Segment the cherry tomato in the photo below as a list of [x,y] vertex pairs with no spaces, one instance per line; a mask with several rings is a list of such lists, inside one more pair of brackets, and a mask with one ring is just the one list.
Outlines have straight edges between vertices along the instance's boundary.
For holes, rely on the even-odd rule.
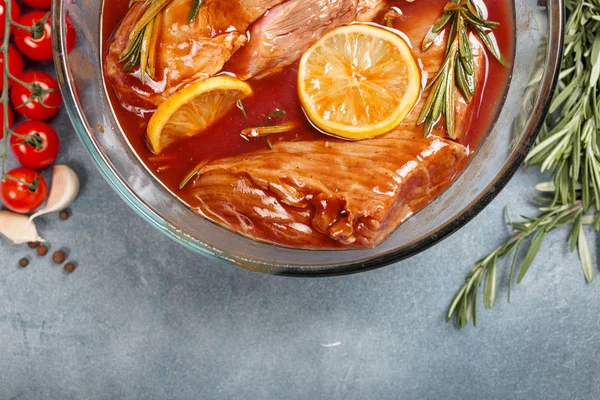
[[[8,111],[8,124],[9,128],[12,128],[14,118],[12,109],[9,106]],[[0,125],[4,126],[3,125],[4,117],[4,108],[1,103],[0,106]],[[3,126],[1,130],[0,128],[0,138],[1,140],[4,136],[4,130]]]
[[[6,16],[5,17],[6,11],[6,5],[5,0],[0,0],[0,39],[4,37],[5,26]],[[21,16],[21,12],[18,4],[15,0],[11,0],[11,16],[14,21],[18,21]],[[14,30],[14,26],[11,26],[11,34]]]
[[[33,11],[22,16],[18,21],[23,26],[31,27],[31,32],[21,28],[17,28],[14,33],[14,38],[17,48],[26,56],[34,60],[41,61],[48,61],[53,59],[53,51],[52,47],[50,13],[43,11]],[[66,33],[67,51],[69,52],[74,48],[76,40],[76,34],[74,26],[68,15],[66,21]]]
[[[24,68],[23,59],[20,53],[13,46],[9,44],[8,52],[9,68],[10,73],[18,79],[23,72]],[[0,52],[0,90],[2,90],[4,85],[4,52]],[[8,84],[9,88],[13,86],[13,80],[9,78]]]
[[15,212],[22,213],[28,213],[35,210],[45,201],[47,194],[47,185],[43,177],[37,171],[26,168],[15,168],[7,173],[7,175],[1,183],[1,197],[4,204],[7,208]]
[[14,134],[10,138],[10,147],[15,158],[19,163],[28,168],[39,169],[44,168],[54,163],[59,152],[60,143],[59,138],[55,130],[49,125],[43,122],[37,121],[28,121],[19,125],[13,130]]
[[51,7],[51,0],[23,0],[23,2],[29,6],[34,8],[45,9],[50,9]]
[[57,114],[62,104],[62,97],[56,80],[48,74],[40,71],[28,71],[21,75],[20,80],[29,85],[31,87],[26,87],[16,81],[11,92],[11,99],[14,109],[20,114],[29,119],[39,121],[48,119]]

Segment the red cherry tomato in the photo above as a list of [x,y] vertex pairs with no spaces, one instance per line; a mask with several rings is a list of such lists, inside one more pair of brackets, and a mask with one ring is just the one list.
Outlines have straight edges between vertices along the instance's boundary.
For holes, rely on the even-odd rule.
[[[17,28],[14,33],[14,38],[17,48],[26,56],[34,60],[41,61],[48,61],[53,59],[53,51],[52,47],[50,13],[42,11],[34,11],[24,15],[18,20],[19,24],[32,28],[32,32],[21,28]],[[74,48],[76,40],[76,34],[74,26],[68,15],[66,21],[66,33],[67,51],[69,52]]]
[[[18,79],[23,72],[24,68],[23,59],[20,53],[13,46],[9,44],[8,52],[9,68],[10,73]],[[4,85],[4,53],[0,51],[0,90],[2,90]],[[13,86],[13,80],[9,78],[8,84],[9,88]]]
[[29,85],[31,87],[26,87],[16,81],[11,92],[11,100],[15,111],[27,118],[38,121],[45,120],[50,118],[57,114],[62,104],[62,97],[56,80],[48,74],[40,71],[28,71],[21,75],[20,80]]
[[47,185],[43,177],[37,171],[26,168],[15,168],[7,173],[7,175],[1,183],[1,197],[4,204],[8,209],[18,213],[28,213],[35,210],[45,201],[47,194]]
[[[14,118],[12,109],[9,106],[8,111],[8,124],[9,128],[12,128]],[[0,125],[4,126],[3,125],[4,117],[4,108],[1,103],[0,106]],[[0,138],[1,140],[4,136],[4,130],[3,126],[1,130],[0,128]]]
[[[6,16],[6,5],[5,0],[0,0],[0,38],[3,38],[4,36]],[[21,16],[21,12],[18,4],[15,0],[11,0],[11,16],[14,21],[18,21]],[[11,26],[11,34],[14,30],[14,26]]]
[[23,2],[29,6],[34,8],[45,9],[50,9],[51,7],[51,0],[23,0]]
[[54,163],[59,152],[60,143],[59,138],[55,130],[49,125],[43,122],[37,121],[28,121],[19,125],[13,130],[14,134],[10,138],[10,148],[16,160],[25,167],[35,169],[40,169],[49,166]]

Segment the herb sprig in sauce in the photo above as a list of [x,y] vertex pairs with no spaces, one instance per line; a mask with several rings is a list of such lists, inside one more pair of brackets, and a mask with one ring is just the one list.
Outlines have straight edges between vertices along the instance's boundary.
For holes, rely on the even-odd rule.
[[426,87],[430,92],[418,119],[418,125],[425,124],[424,129],[425,137],[430,134],[441,117],[445,117],[447,134],[452,138],[456,138],[455,129],[455,88],[459,89],[466,101],[470,103],[475,93],[475,67],[469,35],[470,30],[475,32],[491,54],[504,65],[507,65],[495,42],[489,35],[490,30],[499,27],[499,23],[487,20],[481,11],[472,0],[452,0],[445,6],[443,14],[430,29],[422,43],[422,51],[426,51],[434,42],[436,38],[444,33],[444,29],[449,25],[448,39],[444,62],[441,69]]

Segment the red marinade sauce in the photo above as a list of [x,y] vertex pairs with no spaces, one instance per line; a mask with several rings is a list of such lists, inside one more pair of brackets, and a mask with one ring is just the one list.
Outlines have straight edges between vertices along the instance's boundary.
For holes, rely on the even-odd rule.
[[[110,85],[106,85],[113,109],[129,144],[151,173],[182,200],[193,208],[197,202],[190,190],[178,188],[182,180],[200,161],[240,155],[268,147],[266,138],[246,139],[239,134],[244,128],[276,124],[294,120],[302,122],[301,126],[288,133],[267,138],[272,143],[278,140],[295,140],[299,138],[306,140],[322,138],[323,134],[317,131],[304,116],[297,93],[297,63],[262,80],[249,80],[255,94],[243,101],[247,119],[237,107],[204,133],[188,140],[170,146],[159,156],[154,155],[147,144],[145,131],[149,116],[143,118],[122,107]],[[478,111],[472,120],[470,127],[462,142],[472,150],[477,148],[495,122],[505,98],[510,80],[511,68],[506,68],[488,54],[487,77],[483,85],[479,85],[472,105]],[[394,27],[401,30],[423,23],[423,19],[430,21],[440,15],[448,0],[418,0],[410,3],[405,0],[391,0],[375,21],[384,22],[384,12],[396,6],[402,11],[402,17],[394,22]],[[509,62],[513,61],[515,37],[513,4],[504,0],[485,0],[489,20],[500,22],[500,27],[493,32],[501,52]],[[114,31],[129,8],[129,2],[120,0],[104,0],[102,33],[104,54]],[[270,120],[265,117],[277,109],[285,110],[285,116]],[[484,96],[487,101],[480,101]],[[413,43],[414,47],[421,43]]]

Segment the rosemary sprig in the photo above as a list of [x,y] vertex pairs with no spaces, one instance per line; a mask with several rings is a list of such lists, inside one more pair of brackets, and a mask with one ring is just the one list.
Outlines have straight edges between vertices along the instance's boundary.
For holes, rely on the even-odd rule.
[[[553,175],[553,181],[537,185],[538,190],[550,195],[534,198],[540,205],[540,214],[533,218],[525,217],[523,222],[508,222],[516,234],[504,244],[477,263],[453,299],[447,314],[448,321],[454,318],[458,327],[464,327],[470,319],[476,325],[477,313],[478,289],[483,282],[483,303],[486,308],[491,308],[496,297],[498,261],[513,254],[508,289],[509,300],[518,261],[522,259],[516,279],[518,284],[522,281],[533,262],[546,235],[561,226],[570,226],[567,238],[571,252],[577,248],[586,282],[591,282],[595,276],[584,226],[591,225],[596,231],[600,230],[600,19],[600,0],[566,0],[566,6],[569,17],[567,22],[564,57],[559,80],[559,89],[552,103],[549,116],[536,144],[525,161],[528,166],[540,166],[542,171],[549,170]],[[527,252],[519,251],[527,246]]]
[[424,90],[432,89],[418,118],[418,125],[425,124],[424,131],[425,136],[429,135],[440,118],[444,116],[448,135],[452,138],[456,138],[455,125],[455,90],[456,86],[469,104],[475,93],[474,61],[471,47],[468,37],[470,29],[475,32],[493,56],[506,66],[506,63],[494,41],[490,37],[488,31],[498,27],[499,23],[485,19],[481,11],[471,0],[451,0],[445,7],[442,15],[432,26],[422,42],[422,50],[426,51],[448,25],[449,27],[448,39],[444,62],[441,69]]
[[[509,240],[478,262],[456,294],[450,305],[447,316],[448,322],[454,317],[458,326],[463,328],[471,319],[476,327],[477,321],[477,309],[478,291],[483,281],[483,304],[486,309],[493,307],[496,298],[497,288],[497,273],[499,261],[513,254],[510,272],[508,292],[509,301],[515,274],[518,270],[517,278],[517,284],[522,281],[533,262],[547,233],[557,228],[567,225],[572,227],[568,237],[572,251],[578,246],[584,262],[583,267],[586,278],[590,283],[593,279],[593,270],[590,262],[591,258],[583,228],[584,224],[598,227],[600,223],[600,213],[584,214],[584,207],[580,201],[573,204],[541,205],[540,209],[541,214],[535,218],[527,218],[522,222],[508,222],[516,234]],[[523,259],[518,269],[516,268],[521,254],[520,250],[527,246],[528,238],[531,238]],[[539,201],[546,202],[544,198]]]
[[[146,7],[141,16],[130,33],[127,44],[118,62],[124,63],[123,72],[131,72],[139,67],[141,71],[140,81],[144,83],[146,73],[153,79],[155,75],[155,54],[160,23],[160,12],[173,0],[132,0],[129,4],[130,8],[135,2],[144,1]],[[189,24],[195,20],[203,3],[203,0],[193,0],[187,20]]]
[[[155,20],[164,7],[169,4],[172,0],[146,0],[144,6],[146,7],[137,23],[134,26],[129,36],[127,44],[118,62],[124,63],[123,72],[131,72],[140,66],[141,72],[140,80],[144,83],[146,74],[149,69],[148,65],[155,65],[150,56],[155,53],[151,50],[151,44],[157,45],[153,39],[153,32],[159,30]],[[154,77],[154,71],[150,71],[149,75]],[[130,7],[136,2],[132,0]]]

